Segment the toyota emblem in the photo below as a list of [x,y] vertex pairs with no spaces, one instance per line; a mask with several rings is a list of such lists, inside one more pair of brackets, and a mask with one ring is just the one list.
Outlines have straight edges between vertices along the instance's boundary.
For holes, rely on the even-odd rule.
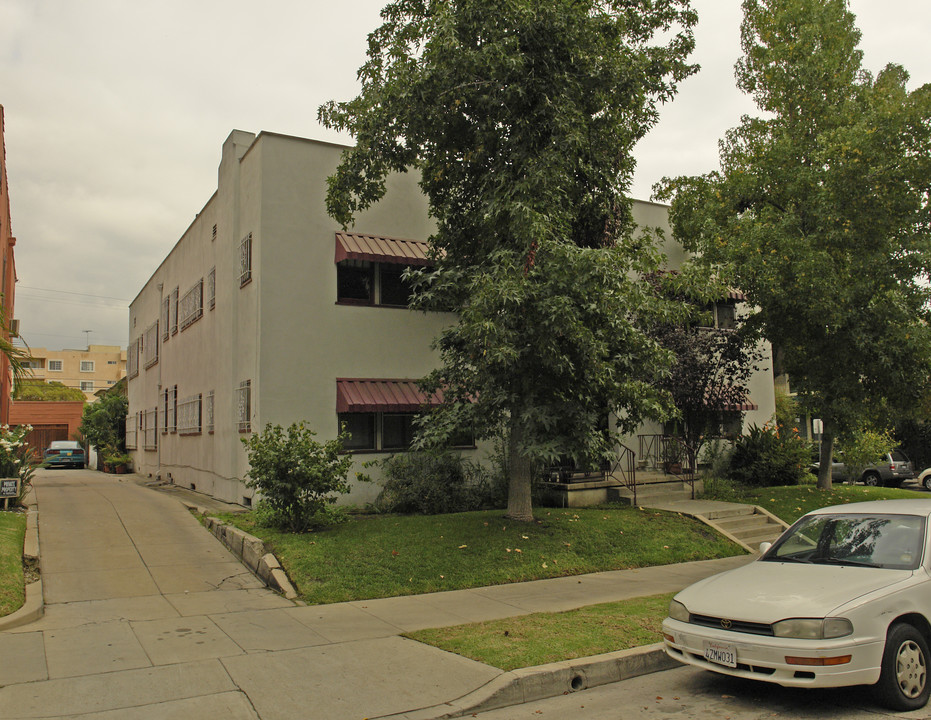
[[732,625],[732,621],[728,619],[722,619],[720,622],[721,627],[724,629],[730,629]]

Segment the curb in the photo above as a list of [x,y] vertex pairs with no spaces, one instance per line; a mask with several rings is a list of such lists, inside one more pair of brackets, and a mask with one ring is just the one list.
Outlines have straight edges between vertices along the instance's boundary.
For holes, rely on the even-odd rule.
[[370,720],[443,720],[546,699],[681,666],[666,654],[663,643],[649,645],[600,655],[510,671],[500,675],[485,685],[453,701],[421,709],[398,713]]
[[[36,621],[44,615],[44,603],[41,576],[40,579],[25,585],[25,601],[22,607],[9,615],[0,618],[0,631],[8,630],[17,627]],[[27,496],[26,529],[24,540],[23,558],[39,565],[38,516],[34,496],[31,492]]]
[[270,587],[278,591],[287,599],[296,601],[299,596],[274,554],[269,552],[263,541],[241,530],[210,515],[208,510],[183,499],[179,501],[186,507],[201,516],[207,529],[247,567]]

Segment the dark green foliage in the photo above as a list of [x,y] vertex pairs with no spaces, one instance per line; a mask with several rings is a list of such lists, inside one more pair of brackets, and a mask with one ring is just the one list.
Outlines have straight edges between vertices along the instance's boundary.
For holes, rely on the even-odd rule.
[[125,396],[114,393],[107,393],[96,402],[85,405],[79,431],[87,444],[92,445],[113,455],[120,453],[125,447],[125,425],[128,408],[128,400]]
[[828,465],[834,439],[862,426],[883,427],[915,410],[931,375],[931,234],[931,84],[909,91],[906,70],[890,63],[875,77],[861,68],[860,32],[846,0],[743,0],[742,51],[736,73],[739,87],[755,99],[762,117],[746,117],[721,140],[720,170],[701,176],[664,181],[659,199],[673,198],[671,217],[677,239],[746,295],[755,311],[749,322],[781,352],[784,368],[804,409],[824,421],[820,487],[830,488]]
[[368,60],[359,71],[362,93],[350,102],[324,104],[318,116],[325,126],[351,133],[357,139],[329,181],[328,212],[344,225],[383,196],[388,174],[416,169],[438,229],[430,239],[435,268],[411,274],[416,309],[458,311],[458,321],[436,340],[443,367],[428,379],[433,388],[443,386],[446,403],[424,444],[442,447],[454,433],[467,429],[481,439],[509,436],[509,517],[531,521],[531,467],[567,455],[590,462],[608,453],[615,443],[601,430],[606,413],[615,411],[625,432],[669,409],[668,397],[653,384],[670,359],[642,330],[642,324],[673,311],[651,295],[638,278],[662,264],[653,237],[636,235],[627,191],[634,168],[633,148],[658,119],[658,105],[673,98],[678,82],[697,70],[685,61],[695,44],[691,29],[698,19],[686,0],[658,0],[634,3],[617,0],[465,0],[395,0],[382,11],[383,25],[369,36]]
[[22,380],[14,387],[14,399],[26,401],[86,401],[85,393],[76,388],[68,387],[57,381],[44,382],[37,380]]
[[383,488],[375,503],[379,511],[401,513],[438,514],[476,510],[487,507],[491,499],[488,484],[484,481],[482,468],[451,452],[411,452],[392,456],[380,463],[384,474]]
[[350,488],[346,478],[354,459],[343,451],[344,433],[334,440],[321,443],[313,439],[316,434],[301,424],[294,423],[284,432],[280,425],[267,424],[263,432],[241,439],[247,450],[249,465],[247,487],[258,489],[262,501],[270,510],[271,521],[281,530],[297,533],[306,531],[316,523],[326,520],[325,510],[338,499],[334,495],[348,493]]
[[729,473],[730,478],[747,486],[756,487],[788,485],[795,485],[805,476],[810,458],[809,445],[790,429],[768,426],[760,427],[755,424],[749,428],[749,432],[737,440],[731,459]]

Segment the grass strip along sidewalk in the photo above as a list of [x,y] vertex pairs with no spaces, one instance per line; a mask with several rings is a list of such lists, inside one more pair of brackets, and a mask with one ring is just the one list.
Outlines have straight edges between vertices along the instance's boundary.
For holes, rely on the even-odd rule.
[[22,607],[25,599],[23,568],[23,547],[26,525],[26,515],[22,513],[4,511],[0,511],[0,617],[8,615]]
[[[675,593],[597,605],[562,613],[540,613],[509,619],[420,631],[406,636],[505,670],[528,667],[631,648],[660,641],[661,622],[667,613],[669,600]],[[821,491],[811,485],[763,488],[747,492],[740,501],[763,506],[790,524],[815,508],[872,500],[928,497],[927,493],[900,489],[837,485],[830,491]]]

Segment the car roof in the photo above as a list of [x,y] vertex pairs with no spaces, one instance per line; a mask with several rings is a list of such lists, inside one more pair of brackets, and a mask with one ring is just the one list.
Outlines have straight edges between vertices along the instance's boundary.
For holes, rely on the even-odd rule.
[[62,440],[58,440],[56,441],[52,441],[50,445],[51,448],[68,448],[81,447],[80,443],[76,441]]
[[809,514],[834,514],[838,513],[853,514],[903,514],[927,516],[931,515],[931,499],[916,499],[881,500],[858,502],[840,505],[830,506],[811,511]]

